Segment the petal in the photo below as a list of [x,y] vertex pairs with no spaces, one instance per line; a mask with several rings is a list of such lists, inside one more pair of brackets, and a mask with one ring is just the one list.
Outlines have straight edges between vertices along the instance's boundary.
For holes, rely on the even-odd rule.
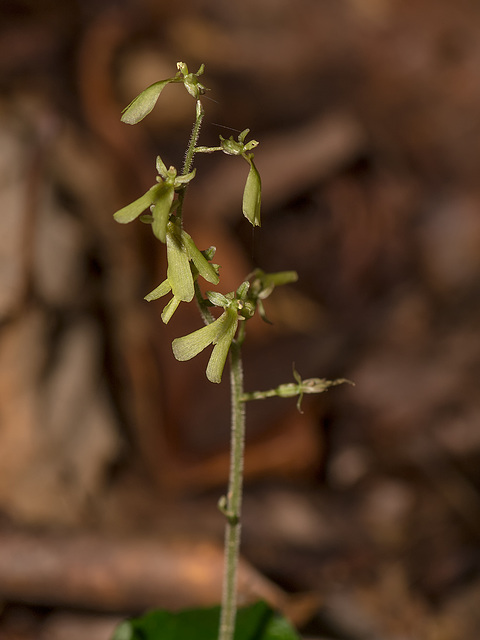
[[128,124],[135,124],[142,120],[147,115],[151,112],[155,105],[161,92],[166,85],[174,80],[172,79],[169,79],[157,82],[149,86],[136,97],[122,112],[121,121]]
[[241,300],[245,300],[246,296],[247,293],[250,287],[250,283],[249,281],[245,281],[241,283],[241,284],[237,289],[236,293],[236,297]]
[[195,177],[196,173],[196,169],[193,169],[191,172],[185,175],[176,176],[174,181],[175,183],[175,187],[179,187],[179,186],[187,184]]
[[167,179],[167,168],[160,156],[157,156],[156,163],[156,169],[158,174],[165,180]]
[[298,281],[298,275],[296,271],[283,271],[281,272],[269,273],[263,274],[263,281],[266,288],[271,285],[278,286]]
[[164,185],[155,185],[148,190],[145,194],[125,207],[117,211],[114,215],[114,219],[118,222],[123,224],[131,222],[139,216],[152,204],[153,204],[158,196],[159,191],[161,191]]
[[242,208],[244,216],[248,219],[253,226],[261,226],[260,214],[261,202],[261,181],[259,173],[253,161],[253,158],[249,156],[245,156],[250,165],[250,168],[244,190]]
[[168,223],[173,227],[174,231],[167,231],[166,237],[168,265],[167,272],[167,277],[170,282],[174,296],[183,301],[190,302],[194,296],[194,284],[188,255],[180,236],[176,231],[172,223]]
[[171,291],[171,287],[170,282],[166,279],[152,291],[143,298],[149,302],[157,299],[164,296]]
[[225,325],[221,333],[215,341],[216,343],[209,360],[206,371],[207,378],[213,383],[220,383],[227,356],[238,325],[238,316],[235,308],[228,308],[225,313],[226,318]]
[[225,324],[227,320],[227,316],[226,312],[213,322],[185,336],[173,340],[172,347],[175,358],[180,361],[185,361],[191,359],[199,353],[218,338],[218,335],[223,333]]
[[167,324],[180,304],[180,300],[174,296],[167,304],[164,308],[161,315],[162,321]]
[[215,306],[226,308],[230,304],[231,300],[224,295],[218,292],[207,291],[205,295],[211,303]]
[[190,235],[184,231],[182,231],[182,239],[189,257],[192,261],[197,269],[200,275],[209,282],[215,285],[219,283],[219,277],[215,269],[198,249]]
[[170,211],[174,196],[174,191],[173,187],[163,184],[163,191],[155,203],[152,213],[153,217],[152,230],[154,234],[161,242],[166,243],[166,236],[167,224],[169,220]]

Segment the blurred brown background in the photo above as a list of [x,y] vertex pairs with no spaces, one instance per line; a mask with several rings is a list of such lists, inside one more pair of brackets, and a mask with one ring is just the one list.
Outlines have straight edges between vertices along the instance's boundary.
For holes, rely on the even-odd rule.
[[263,225],[253,233],[239,212],[245,164],[223,156],[202,157],[186,203],[186,226],[202,249],[215,243],[222,268],[221,291],[234,290],[254,265],[267,271],[297,269],[299,284],[275,292],[266,307],[274,327],[252,321],[245,352],[246,388],[264,389],[292,380],[292,362],[304,377],[347,377],[356,383],[304,401],[304,414],[297,413],[294,400],[270,400],[249,405],[241,601],[261,596],[285,610],[311,638],[370,639],[475,640],[480,626],[480,392],[480,194],[478,176],[480,161],[480,8],[475,0],[401,0],[186,1],[1,0],[0,19],[0,639],[106,639],[117,619],[152,606],[182,607],[209,604],[219,600],[223,520],[215,508],[228,473],[228,375],[217,389],[204,376],[207,353],[186,364],[173,361],[171,339],[201,326],[195,309],[181,308],[167,328],[160,320],[163,301],[147,304],[142,297],[164,278],[164,253],[143,225],[116,226],[111,215],[154,184],[156,153],[168,164],[180,165],[191,127],[193,100],[178,86],[167,87],[152,115],[135,128],[120,123],[120,110],[146,85],[174,74],[180,59],[193,71],[205,62],[206,120],[200,143],[209,144],[247,127],[260,143],[255,155],[263,180]]

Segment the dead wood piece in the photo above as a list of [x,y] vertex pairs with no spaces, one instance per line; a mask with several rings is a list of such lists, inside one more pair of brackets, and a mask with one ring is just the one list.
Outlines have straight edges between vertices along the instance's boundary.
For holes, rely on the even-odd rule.
[[[119,449],[119,440],[114,427],[114,418],[109,401],[98,375],[100,344],[99,334],[94,323],[89,320],[82,320],[73,324],[52,347],[49,342],[48,323],[46,316],[39,310],[35,310],[13,323],[2,333],[0,341],[0,419],[2,426],[0,434],[0,504],[5,513],[19,521],[34,523],[77,522],[87,513],[91,498],[101,485],[105,470]],[[47,376],[43,374],[48,350],[55,355]]]
[[42,627],[40,634],[40,640],[86,640],[110,640],[116,627],[122,620],[121,616],[99,615],[92,615],[73,613],[59,612],[50,616]]
[[[136,613],[152,607],[177,609],[184,607],[212,605],[220,601],[223,568],[223,549],[209,542],[190,543],[185,541],[167,543],[151,539],[115,540],[80,534],[71,537],[41,536],[13,533],[0,533],[0,598],[5,601],[13,601],[39,605],[84,608],[95,611],[123,613]],[[241,561],[239,576],[239,599],[242,604],[263,598],[277,608],[284,609],[289,598],[277,587],[262,576],[246,562]]]

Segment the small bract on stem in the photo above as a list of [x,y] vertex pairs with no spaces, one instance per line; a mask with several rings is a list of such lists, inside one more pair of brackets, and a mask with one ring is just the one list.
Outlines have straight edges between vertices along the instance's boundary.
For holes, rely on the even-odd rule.
[[257,312],[268,323],[263,304],[277,286],[287,285],[298,280],[295,270],[268,274],[257,268],[233,291],[223,294],[212,290],[203,294],[199,282],[200,278],[214,285],[219,285],[219,265],[212,262],[216,247],[200,250],[185,229],[182,210],[187,188],[197,173],[193,166],[195,154],[221,152],[229,156],[240,156],[249,166],[240,210],[253,226],[261,226],[261,179],[255,164],[253,150],[259,145],[256,140],[245,141],[250,129],[244,129],[236,139],[221,137],[218,146],[197,146],[204,115],[202,97],[208,89],[198,80],[205,70],[203,64],[196,73],[190,73],[186,64],[179,62],[174,76],[150,85],[122,111],[122,122],[133,125],[139,122],[151,112],[164,88],[170,84],[182,84],[195,101],[195,117],[181,172],[172,166],[168,167],[159,155],[156,160],[157,177],[155,185],[137,199],[114,214],[115,221],[124,224],[138,219],[152,227],[153,235],[165,246],[167,262],[166,278],[144,297],[149,302],[172,294],[161,314],[162,322],[169,323],[180,303],[196,300],[204,325],[191,333],[174,339],[172,344],[173,356],[180,361],[189,360],[207,348],[213,347],[206,370],[207,379],[213,383],[221,383],[226,360],[230,358],[231,416],[231,461],[228,491],[218,504],[226,518],[224,579],[219,632],[219,640],[232,640],[235,631],[237,570],[239,553],[243,476],[243,458],[245,434],[245,402],[277,396],[285,398],[298,396],[298,410],[304,394],[321,393],[330,387],[347,381],[342,379],[331,381],[314,377],[304,381],[294,369],[294,381],[266,391],[245,392],[243,386],[242,345],[246,335],[246,323]]

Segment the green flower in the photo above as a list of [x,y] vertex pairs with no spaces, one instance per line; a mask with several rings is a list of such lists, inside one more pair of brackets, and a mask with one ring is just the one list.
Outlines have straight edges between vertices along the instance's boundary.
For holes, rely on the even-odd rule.
[[188,92],[196,99],[205,93],[207,89],[198,81],[198,76],[202,75],[204,71],[203,63],[196,73],[189,73],[187,65],[182,62],[178,62],[177,65],[178,72],[175,76],[152,84],[139,94],[122,112],[121,120],[128,124],[135,124],[139,122],[152,111],[159,97],[165,86],[172,83],[183,83]]
[[191,96],[198,100],[200,96],[205,94],[207,88],[198,81],[198,77],[204,73],[204,64],[202,64],[196,73],[189,73],[187,65],[182,62],[178,62],[177,67],[178,71],[176,75],[184,85]]
[[261,203],[261,179],[258,171],[253,161],[253,154],[249,154],[244,156],[243,156],[250,165],[250,168],[244,190],[242,205],[242,211],[245,216],[253,226],[261,226],[261,219],[260,215]]
[[289,383],[279,386],[277,389],[279,397],[290,397],[298,395],[297,406],[297,410],[302,414],[301,405],[304,394],[316,394],[324,392],[330,387],[339,385],[344,383],[353,384],[351,381],[341,378],[342,379],[330,380],[317,378],[303,379],[293,366],[293,375],[296,383]]
[[270,324],[270,322],[266,316],[263,304],[263,300],[270,296],[276,286],[292,283],[298,281],[298,274],[294,271],[286,271],[271,273],[267,273],[257,267],[249,276],[250,286],[246,295],[245,302],[245,307],[241,314],[246,317],[251,317],[257,308],[262,319]]
[[177,171],[172,165],[168,170],[159,155],[156,164],[158,175],[156,179],[159,183],[150,188],[145,194],[130,204],[115,213],[113,218],[118,222],[124,224],[131,222],[141,215],[145,210],[150,209],[151,214],[142,216],[141,221],[152,224],[152,230],[154,234],[161,242],[165,243],[167,226],[174,201],[175,192],[191,181],[195,175],[195,170],[186,175],[177,176]]
[[200,153],[212,153],[216,151],[222,151],[228,155],[234,155],[243,157],[248,163],[250,167],[243,194],[242,209],[244,215],[253,226],[261,226],[260,210],[261,206],[261,178],[253,160],[254,154],[249,152],[258,145],[258,141],[252,140],[245,144],[244,140],[250,130],[246,129],[239,134],[238,140],[234,140],[232,135],[228,140],[220,136],[220,146],[214,147],[210,147],[202,146],[196,147],[195,152]]
[[252,140],[246,144],[244,142],[246,136],[250,130],[246,129],[238,135],[238,141],[235,141],[232,135],[228,140],[220,136],[222,150],[229,155],[240,155],[249,163],[250,168],[244,190],[242,206],[243,213],[253,226],[261,226],[260,212],[261,202],[261,179],[258,171],[253,161],[254,153],[248,153],[258,145],[257,140]]
[[214,345],[206,370],[206,376],[212,383],[220,383],[229,349],[237,329],[239,318],[237,311],[238,305],[238,300],[228,300],[223,296],[227,304],[223,313],[218,319],[186,336],[173,340],[172,347],[175,358],[180,361],[185,361],[194,357],[210,345]]
[[174,296],[165,307],[162,313],[162,320],[167,324],[181,301],[189,302],[193,299],[195,291],[194,286],[195,279],[200,275],[209,282],[216,285],[219,281],[218,267],[209,262],[215,251],[213,247],[203,253],[199,251],[190,235],[180,227],[177,221],[167,223],[166,239],[168,268],[167,266],[167,278],[144,298],[148,301],[152,301],[164,296],[171,291]]
[[316,378],[303,379],[293,366],[293,375],[296,382],[290,383],[282,384],[275,388],[264,391],[245,392],[241,398],[244,402],[252,400],[256,400],[274,397],[279,397],[286,398],[298,396],[297,405],[297,409],[302,414],[301,405],[304,394],[316,394],[324,392],[330,387],[346,383],[354,385],[354,383],[346,379],[342,379],[331,380]]

